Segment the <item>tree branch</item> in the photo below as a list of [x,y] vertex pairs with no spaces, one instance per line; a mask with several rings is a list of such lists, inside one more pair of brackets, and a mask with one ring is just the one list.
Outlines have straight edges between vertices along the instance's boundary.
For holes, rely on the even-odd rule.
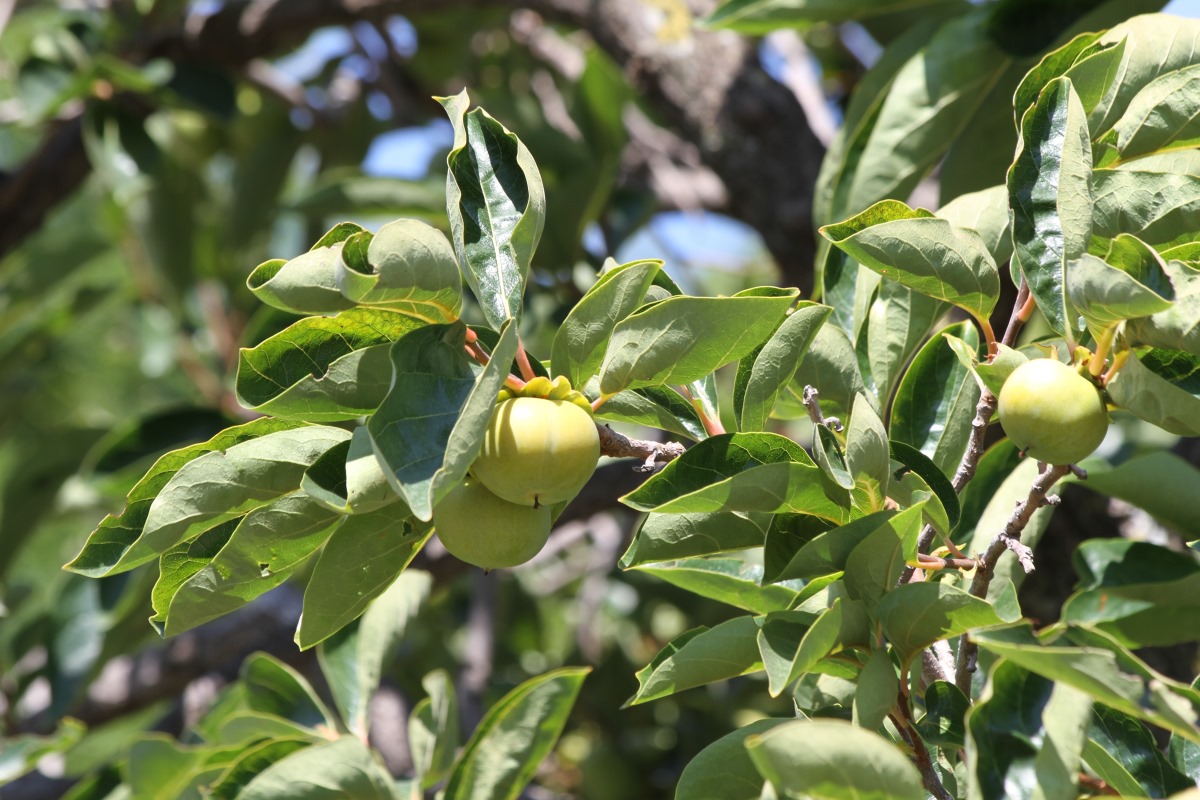
[[642,459],[643,463],[634,467],[634,472],[650,472],[655,470],[657,464],[668,462],[682,455],[686,450],[680,442],[658,442],[634,439],[612,430],[610,426],[597,423],[596,427],[599,434],[602,455],[614,457],[634,457]]

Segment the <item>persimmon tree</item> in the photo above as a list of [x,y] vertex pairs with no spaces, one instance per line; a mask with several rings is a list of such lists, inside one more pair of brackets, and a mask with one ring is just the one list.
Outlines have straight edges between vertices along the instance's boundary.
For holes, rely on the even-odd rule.
[[[789,697],[791,713],[752,721],[707,745],[681,772],[676,797],[1073,798],[1100,790],[1161,797],[1188,789],[1200,775],[1200,689],[1154,671],[1134,650],[1200,639],[1200,566],[1195,551],[1124,539],[1089,540],[1073,555],[1080,580],[1056,624],[1040,626],[1017,599],[1063,483],[1074,482],[1139,505],[1194,533],[1194,503],[1178,489],[1195,470],[1162,451],[1117,464],[1090,455],[1105,421],[1089,410],[1079,452],[1062,441],[1055,405],[1085,405],[1180,436],[1200,436],[1200,131],[1195,127],[1200,23],[1161,15],[1138,16],[1102,32],[1082,32],[1020,71],[999,115],[1017,141],[1015,155],[1004,136],[977,158],[1009,164],[1004,183],[956,193],[973,156],[946,153],[955,119],[926,131],[942,149],[904,141],[899,98],[936,59],[978,71],[981,96],[1015,65],[961,59],[989,17],[981,8],[898,40],[859,86],[818,182],[818,297],[802,300],[798,288],[756,287],[726,297],[688,296],[655,259],[606,264],[539,353],[520,337],[530,271],[548,210],[539,167],[520,138],[462,94],[440,99],[455,130],[445,187],[449,232],[405,218],[371,229],[340,223],[298,257],[265,261],[246,280],[256,298],[299,319],[239,354],[237,399],[262,416],[159,458],[65,568],[95,579],[156,567],[151,623],[167,638],[235,611],[288,580],[305,584],[295,645],[315,649],[335,702],[330,707],[300,674],[265,654],[247,660],[240,680],[178,741],[150,735],[132,745],[120,785],[155,796],[281,797],[313,784],[330,797],[518,797],[557,741],[589,670],[554,669],[511,690],[464,736],[449,675],[431,671],[407,722],[413,769],[397,783],[367,746],[366,706],[385,654],[428,589],[428,574],[408,567],[437,534],[438,510],[452,503],[455,551],[513,528],[531,533],[536,546],[579,486],[574,470],[595,452],[547,441],[533,449],[561,466],[569,489],[540,504],[533,471],[487,440],[499,409],[527,399],[552,428],[564,402],[574,437],[585,414],[602,456],[637,456],[646,480],[621,501],[645,517],[619,565],[730,606],[726,621],[682,632],[639,672],[630,707],[747,675],[770,697]],[[943,158],[945,203],[934,213],[898,200]],[[726,2],[709,24],[760,30],[779,22],[756,3]],[[485,451],[491,470],[530,493],[471,501],[465,491],[501,492],[473,468]],[[67,723],[54,738],[28,737],[13,750],[28,761],[80,735]],[[933,119],[972,99],[958,92],[911,101]],[[1050,358],[1067,387],[1022,379]],[[1007,418],[1021,449],[995,433],[998,402]],[[657,441],[617,432],[610,424],[658,429]],[[1010,308],[997,309],[1006,282],[1017,289]],[[885,176],[880,150],[902,162]],[[1164,754],[1147,725],[1169,740]]]

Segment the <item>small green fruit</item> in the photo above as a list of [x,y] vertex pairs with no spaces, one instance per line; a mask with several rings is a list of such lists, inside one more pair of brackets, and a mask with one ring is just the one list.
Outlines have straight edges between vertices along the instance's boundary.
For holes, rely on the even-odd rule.
[[546,542],[551,528],[551,511],[549,506],[533,507],[509,503],[490,492],[481,483],[469,477],[451,492],[433,509],[433,521],[436,533],[448,552],[463,561],[485,569],[513,567],[528,561],[540,551]]
[[1010,440],[1020,449],[1036,460],[1057,465],[1073,464],[1091,454],[1104,438],[1109,422],[1104,402],[1095,386],[1071,367],[1052,358],[1038,358],[1026,362],[1011,373],[1002,387],[998,400],[999,419]]
[[530,397],[518,397],[501,401],[495,408],[479,456],[471,468],[471,474],[499,497],[512,503],[528,506],[550,506],[574,497],[594,472],[600,453],[599,438],[590,414],[568,400],[554,400]]

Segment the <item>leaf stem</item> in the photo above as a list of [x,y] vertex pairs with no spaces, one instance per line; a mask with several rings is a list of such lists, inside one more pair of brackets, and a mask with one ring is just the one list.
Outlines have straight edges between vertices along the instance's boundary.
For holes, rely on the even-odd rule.
[[[989,545],[983,556],[978,559],[978,567],[969,591],[971,595],[982,599],[986,597],[998,562],[1003,553],[1012,550],[1027,573],[1033,571],[1032,551],[1020,541],[1022,533],[1037,510],[1044,506],[1057,504],[1058,498],[1048,496],[1048,492],[1058,480],[1073,471],[1070,465],[1043,465],[1039,474],[1033,482],[1026,498],[1018,503],[1003,530],[999,532]],[[964,636],[959,647],[955,680],[956,685],[969,697],[971,680],[975,667],[977,646]]]
[[709,436],[716,436],[725,434],[726,432],[720,420],[712,417],[707,413],[702,403],[699,402],[685,386],[679,386],[678,390],[689,402],[696,411],[702,422]]
[[1027,281],[1022,277],[1018,291],[1017,297],[1014,303],[1014,309],[1007,326],[1001,342],[1010,347],[1014,345],[1021,328],[1028,320],[1036,306],[1036,299],[1030,291]]
[[612,395],[601,395],[596,400],[592,401],[591,405],[593,413],[599,410],[607,401]]
[[1114,356],[1111,364],[1108,369],[1101,378],[1101,384],[1105,386],[1110,382],[1124,365],[1130,356],[1131,350],[1123,350]]
[[526,382],[532,380],[536,375],[532,367],[527,353],[519,337],[518,336],[516,356],[516,360],[522,377]]
[[1097,342],[1096,348],[1091,357],[1088,368],[1090,375],[1094,378],[1099,378],[1104,371],[1106,361],[1114,340],[1117,328],[1116,323],[1106,328]]
[[987,345],[987,352],[989,359],[995,356],[998,351],[998,344],[992,327],[990,321],[986,316],[980,316],[975,318],[980,327]]
[[[464,346],[465,350],[470,357],[478,363],[484,366],[489,365],[490,359],[487,353],[483,350],[478,341],[477,337],[473,338],[475,332],[468,330],[467,342]],[[505,387],[517,392],[521,391],[525,386],[526,382],[510,374],[505,377]]]

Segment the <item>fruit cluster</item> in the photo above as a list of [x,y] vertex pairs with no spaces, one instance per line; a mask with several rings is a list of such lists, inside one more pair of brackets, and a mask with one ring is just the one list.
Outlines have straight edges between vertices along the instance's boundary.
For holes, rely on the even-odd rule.
[[479,454],[466,480],[452,491],[434,508],[433,519],[437,534],[448,551],[461,560],[486,569],[516,566],[529,560],[540,551],[548,537],[552,521],[552,507],[574,498],[594,472],[601,450],[589,402],[561,376],[552,381],[541,376],[530,381],[518,393],[505,388],[499,395]]

